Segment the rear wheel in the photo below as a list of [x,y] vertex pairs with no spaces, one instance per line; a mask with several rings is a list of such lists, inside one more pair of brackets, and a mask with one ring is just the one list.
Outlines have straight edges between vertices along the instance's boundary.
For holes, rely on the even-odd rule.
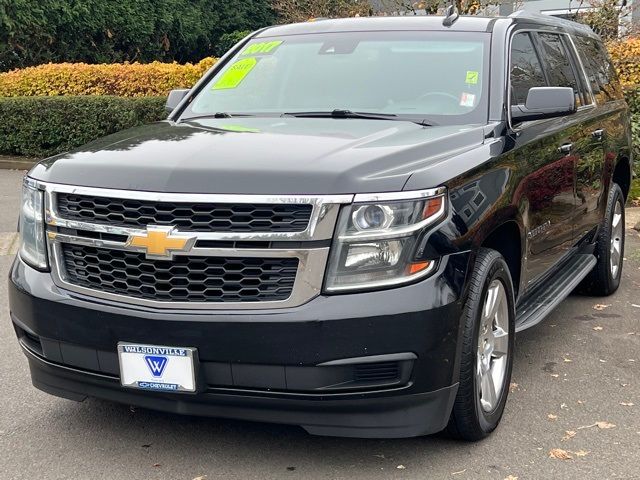
[[502,416],[508,395],[512,367],[515,327],[515,316],[513,286],[508,267],[503,257],[497,251],[481,248],[478,254],[476,265],[471,277],[469,294],[465,305],[463,317],[464,326],[460,375],[458,391],[447,429],[450,434],[458,438],[471,441],[479,440],[490,434],[497,426]]
[[617,184],[613,184],[609,194],[606,214],[596,243],[595,254],[598,260],[596,265],[579,287],[580,291],[590,295],[605,296],[614,293],[618,288],[620,283],[624,256],[625,224],[624,197],[621,189]]

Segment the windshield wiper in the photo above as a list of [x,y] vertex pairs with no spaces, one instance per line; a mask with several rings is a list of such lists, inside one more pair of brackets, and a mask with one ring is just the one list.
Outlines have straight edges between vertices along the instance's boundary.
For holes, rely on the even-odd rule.
[[340,109],[334,109],[336,110],[329,111],[287,112],[282,114],[283,117],[288,116],[304,118],[350,118],[363,119],[384,120],[409,121],[425,127],[429,127],[434,125],[433,123],[429,123],[424,120],[417,120],[404,117],[400,117],[396,114],[386,113],[362,112],[355,112],[350,110]]
[[245,113],[237,113],[221,112],[212,113],[192,116],[180,119],[180,121],[186,121],[202,119],[213,118],[217,119],[237,117],[251,117],[256,115]]
[[344,109],[335,109],[331,111],[285,112],[280,116],[288,116],[304,118],[353,118],[362,119],[385,120],[392,120],[398,117],[396,114],[361,112],[356,112]]

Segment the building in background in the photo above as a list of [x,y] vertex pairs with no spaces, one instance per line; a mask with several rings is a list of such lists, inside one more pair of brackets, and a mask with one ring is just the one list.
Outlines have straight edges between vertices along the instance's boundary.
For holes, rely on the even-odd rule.
[[[534,13],[558,17],[573,20],[578,20],[580,16],[591,13],[604,3],[611,5],[611,0],[481,0],[481,4],[490,4],[481,9],[479,14],[491,16],[500,15],[507,16],[516,11],[522,10]],[[373,11],[383,15],[427,15],[426,5],[433,4],[433,1],[425,0],[370,0]],[[609,30],[607,37],[616,36],[616,30],[618,35],[624,35],[640,30],[640,0],[618,0],[618,7],[619,13],[618,26],[613,25],[614,31]],[[445,2],[441,1],[439,11],[443,11]]]

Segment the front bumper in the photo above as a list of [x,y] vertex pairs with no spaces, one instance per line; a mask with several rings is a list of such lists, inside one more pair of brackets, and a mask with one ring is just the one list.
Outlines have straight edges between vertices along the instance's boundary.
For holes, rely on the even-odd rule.
[[[22,347],[28,357],[34,386],[51,394],[80,401],[88,396],[171,412],[300,425],[312,434],[385,438],[424,435],[445,428],[457,388],[461,307],[469,258],[467,252],[444,257],[436,274],[416,284],[377,292],[321,296],[299,307],[276,310],[234,311],[176,311],[125,307],[61,290],[52,283],[50,275],[33,270],[17,259],[11,271],[9,286],[11,316]],[[120,341],[160,345],[197,347],[199,360],[198,392],[194,394],[158,394],[120,387],[116,344]],[[354,380],[354,369],[364,364],[379,365],[396,361],[398,374],[392,378],[366,377]]]

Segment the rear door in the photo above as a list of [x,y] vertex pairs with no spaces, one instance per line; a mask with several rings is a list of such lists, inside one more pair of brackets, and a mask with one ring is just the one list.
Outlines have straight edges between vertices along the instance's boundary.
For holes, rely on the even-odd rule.
[[589,120],[585,123],[584,138],[583,142],[590,147],[582,156],[576,167],[577,214],[575,226],[577,242],[582,238],[592,236],[601,222],[606,208],[607,194],[606,175],[612,171],[615,157],[615,148],[612,144],[612,139],[621,136],[624,123],[621,117],[625,112],[624,106],[620,100],[622,96],[614,77],[615,73],[602,43],[595,38],[581,35],[576,35],[572,37],[586,75],[586,81],[593,95],[594,101]]

